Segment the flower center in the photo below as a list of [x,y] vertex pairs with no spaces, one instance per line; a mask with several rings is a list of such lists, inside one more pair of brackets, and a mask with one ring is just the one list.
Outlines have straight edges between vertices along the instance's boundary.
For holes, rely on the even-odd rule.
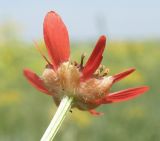
[[62,64],[61,65],[58,69],[57,71],[57,75],[60,81],[60,83],[62,90],[69,92],[73,94],[75,94],[80,84],[80,72],[78,68],[76,68],[78,67],[74,65],[69,62],[66,62]]
[[43,79],[45,85],[48,89],[54,95],[62,96],[67,94],[68,95],[72,95],[77,93],[78,88],[80,84],[80,72],[78,68],[74,65],[69,62],[65,62],[61,64],[59,68],[55,71],[54,70],[50,68],[46,68],[43,73],[42,75],[42,79]]

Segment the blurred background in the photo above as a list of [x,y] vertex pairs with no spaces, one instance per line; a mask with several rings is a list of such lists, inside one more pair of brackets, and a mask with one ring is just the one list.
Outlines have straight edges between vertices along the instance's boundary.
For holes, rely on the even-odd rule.
[[55,140],[62,141],[129,141],[160,141],[160,91],[159,87],[160,71],[160,7],[160,1],[156,0],[140,0],[129,1],[125,0],[117,1],[116,0],[110,1],[106,0],[96,1],[76,1],[72,0],[68,1],[45,0],[11,1],[8,0],[4,1],[0,0],[0,81],[0,141],[34,141],[39,140],[47,127],[56,109],[51,97],[40,93],[31,86],[24,78],[22,72],[23,68],[30,68],[40,75],[44,69],[45,63],[43,59],[34,47],[33,40],[37,41],[42,50],[46,53],[43,37],[43,20],[46,13],[51,10],[55,10],[62,18],[68,29],[70,37],[72,54],[71,58],[79,62],[81,54],[86,52],[88,57],[92,50],[98,38],[101,34],[105,34],[108,38],[107,47],[104,54],[103,64],[110,68],[110,75],[121,71],[130,67],[134,67],[138,70],[126,79],[115,85],[111,91],[118,91],[130,87],[134,87],[142,85],[146,85],[150,86],[150,91],[143,95],[133,100],[127,102],[101,106],[97,110],[105,113],[105,115],[100,117],[95,117],[86,112],[83,112],[73,109],[73,113],[69,113],[68,117],[63,124],[61,129],[57,135]]

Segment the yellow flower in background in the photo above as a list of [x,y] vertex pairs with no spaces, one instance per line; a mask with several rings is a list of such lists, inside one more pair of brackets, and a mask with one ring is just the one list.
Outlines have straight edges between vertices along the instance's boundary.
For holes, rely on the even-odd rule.
[[21,99],[21,97],[19,93],[15,92],[9,92],[5,93],[0,93],[0,107],[6,106],[11,104],[18,103]]

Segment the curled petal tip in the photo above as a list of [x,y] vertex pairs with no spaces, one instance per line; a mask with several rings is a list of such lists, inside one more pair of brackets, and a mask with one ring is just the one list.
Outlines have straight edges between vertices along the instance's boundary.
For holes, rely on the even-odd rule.
[[113,76],[112,75],[113,83],[114,83],[119,81],[132,73],[136,70],[135,68],[131,68],[127,70]]
[[46,18],[48,16],[55,16],[59,17],[59,15],[54,11],[50,11],[46,14]]
[[56,12],[51,10],[51,11],[48,12],[48,14],[53,13],[57,14],[56,13]]
[[106,42],[106,36],[105,35],[101,35],[100,38],[101,41]]

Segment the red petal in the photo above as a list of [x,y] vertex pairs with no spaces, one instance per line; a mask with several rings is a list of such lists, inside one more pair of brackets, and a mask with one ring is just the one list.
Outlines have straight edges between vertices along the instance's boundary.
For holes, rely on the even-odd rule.
[[105,114],[101,112],[99,112],[95,111],[97,110],[92,109],[88,111],[91,112],[89,113],[95,116],[101,116]]
[[42,92],[47,94],[50,95],[47,89],[44,87],[43,82],[36,74],[28,69],[25,69],[23,72],[24,75],[31,84],[36,88]]
[[135,68],[131,68],[125,71],[120,73],[113,76],[112,75],[113,81],[113,83],[117,82],[124,78],[130,74],[135,71]]
[[112,93],[106,96],[107,97],[103,99],[103,104],[109,103],[118,102],[129,100],[135,98],[135,97],[140,95],[146,92],[146,90],[147,92],[149,88],[147,86],[143,86],[143,87],[132,88],[124,90],[118,92]]
[[106,42],[106,38],[105,36],[101,36],[98,41],[95,48],[92,53],[90,57],[87,62],[82,71],[83,77],[82,75],[82,79],[87,79],[92,76],[92,75],[96,70],[99,66],[102,60],[103,56],[102,56],[105,46]]
[[52,60],[52,62],[54,66],[54,68],[56,68],[62,63],[66,61],[68,61],[70,53],[69,41],[68,32],[66,27],[58,14],[52,11],[51,10],[46,16],[44,20],[43,28],[44,34],[44,38],[48,52]]

